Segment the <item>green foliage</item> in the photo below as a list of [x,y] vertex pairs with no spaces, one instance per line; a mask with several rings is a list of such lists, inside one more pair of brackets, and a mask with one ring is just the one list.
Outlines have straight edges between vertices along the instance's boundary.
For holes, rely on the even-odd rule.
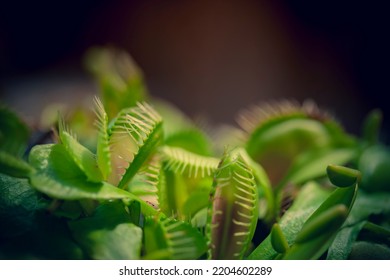
[[289,248],[288,242],[287,241],[280,227],[276,222],[272,227],[270,235],[271,237],[271,242],[273,249],[279,253],[284,254]]
[[286,184],[291,183],[299,185],[310,180],[326,176],[327,167],[329,163],[340,165],[345,164],[349,162],[356,157],[357,154],[356,149],[350,148],[343,148],[339,149],[331,148],[326,149],[317,149],[313,150],[303,153],[295,159],[291,166],[288,170],[287,173],[281,181],[276,188],[281,190]]
[[131,218],[130,214],[126,212],[124,205],[121,203],[106,203],[97,208],[93,216],[69,222],[70,229],[75,239],[91,258],[96,259],[110,259],[114,260],[121,259],[140,259],[142,240],[142,229],[131,222]]
[[390,190],[390,183],[389,185],[390,177],[390,149],[381,145],[375,145],[366,149],[362,154],[359,160],[358,167],[362,174],[362,180],[361,184],[363,189],[368,192],[382,192],[380,191],[389,192]]
[[333,184],[339,187],[349,187],[359,182],[361,176],[359,171],[349,168],[341,166],[331,165],[330,164],[327,168],[327,173],[330,180]]
[[76,164],[79,169],[81,169],[86,176],[88,181],[95,182],[100,182],[102,178],[100,170],[96,162],[96,159],[94,154],[78,142],[76,138],[72,134],[70,131],[68,131],[62,119],[60,117],[59,124],[59,135],[61,142],[62,146],[66,151],[70,159]]
[[150,218],[146,220],[144,231],[145,237],[145,246],[146,254],[145,259],[196,259],[203,255],[206,251],[206,240],[197,229],[193,228],[190,224],[172,219],[158,219]]
[[[305,222],[324,201],[329,195],[329,191],[323,188],[318,184],[314,182],[309,182],[303,186],[291,207],[283,215],[278,223],[283,234],[288,242],[289,246],[293,245],[295,239]],[[272,245],[271,237],[270,235],[256,248],[253,251],[247,258],[251,260],[259,260],[276,259],[279,255]]]
[[6,174],[16,177],[27,178],[33,172],[33,168],[22,159],[28,144],[30,132],[26,124],[12,111],[0,103],[0,172]]
[[83,171],[78,167],[62,145],[56,144],[43,145],[37,146],[30,152],[30,162],[38,171],[31,175],[30,179],[32,186],[41,192],[53,198],[66,200],[91,199],[101,199],[105,200],[127,198],[132,195],[105,182],[90,182]]
[[34,170],[30,165],[23,160],[8,153],[0,150],[0,169],[2,173],[21,178],[28,178],[29,176]]
[[[58,132],[49,144],[35,143],[28,149],[29,130],[26,124],[8,108],[0,105],[0,258],[25,259],[186,259],[324,259],[389,258],[390,235],[389,148],[380,141],[381,112],[373,111],[364,122],[362,137],[349,135],[330,114],[320,109],[312,102],[279,101],[250,108],[237,116],[240,128],[232,126],[212,127],[206,124],[198,125],[172,104],[148,95],[141,73],[128,55],[120,50],[93,49],[88,55],[87,63],[101,86],[101,96],[94,99],[94,114],[80,106],[67,118],[58,118]],[[53,107],[50,111],[50,125],[54,124]]]
[[[354,184],[349,187],[339,188],[334,191],[330,195],[307,220],[302,227],[298,235],[296,236],[294,245],[288,250],[283,258],[286,259],[318,259],[329,248],[339,229],[346,219],[354,203],[358,189],[357,184]],[[355,182],[360,175],[356,173]],[[345,175],[344,174],[344,170],[340,171]]]
[[30,133],[28,128],[24,122],[13,112],[2,104],[0,104],[0,150],[5,151],[10,154],[18,157],[22,156],[26,149],[29,138]]
[[2,223],[0,234],[0,238],[12,236],[18,236],[28,231],[33,228],[36,221],[36,212],[44,207],[44,202],[43,201],[28,183],[27,180],[12,177],[0,173],[0,220]]
[[[386,193],[369,193],[359,192],[356,198],[355,205],[352,209],[344,225],[337,235],[329,250],[327,257],[329,259],[348,259],[353,247],[359,236],[359,234],[367,223],[367,222],[372,221],[378,223],[378,217],[382,217],[382,221],[379,225],[383,223],[384,228],[388,228],[385,222],[390,219],[390,194]],[[373,245],[376,243],[378,238],[371,238],[367,241]],[[385,244],[389,245],[389,241],[378,239],[380,240],[379,244],[385,243]],[[369,253],[367,249],[366,251],[367,255]]]

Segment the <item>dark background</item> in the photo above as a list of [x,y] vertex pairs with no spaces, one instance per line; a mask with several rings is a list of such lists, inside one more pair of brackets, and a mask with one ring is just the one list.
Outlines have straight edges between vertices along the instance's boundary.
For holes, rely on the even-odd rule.
[[387,7],[374,1],[256,1],[252,0],[198,1],[159,1],[91,0],[83,1],[70,0],[66,1],[11,1],[0,5],[0,98],[28,117],[35,118],[46,102],[79,100],[84,95],[96,94],[96,88],[91,79],[85,72],[82,65],[83,54],[90,46],[110,44],[127,50],[144,71],[145,77],[152,94],[170,100],[190,115],[202,114],[216,122],[232,122],[239,109],[250,104],[278,98],[294,98],[300,101],[310,98],[331,111],[345,124],[350,131],[358,133],[364,116],[373,108],[380,108],[384,113],[384,124],[388,132],[390,117],[390,104],[387,97],[389,92],[389,19]]

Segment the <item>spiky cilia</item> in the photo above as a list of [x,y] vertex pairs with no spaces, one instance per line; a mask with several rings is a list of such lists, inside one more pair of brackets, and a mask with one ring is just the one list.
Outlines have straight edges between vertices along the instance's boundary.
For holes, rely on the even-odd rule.
[[257,222],[258,214],[258,199],[257,188],[252,170],[241,154],[243,150],[239,149],[226,153],[222,159],[215,175],[211,197],[211,201],[208,212],[207,234],[209,241],[209,246],[208,257],[211,259],[242,259],[252,239]]

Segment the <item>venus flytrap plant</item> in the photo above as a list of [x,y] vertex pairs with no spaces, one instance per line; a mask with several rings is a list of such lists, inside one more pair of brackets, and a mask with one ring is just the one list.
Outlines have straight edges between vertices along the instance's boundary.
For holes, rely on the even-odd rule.
[[142,165],[150,156],[154,149],[158,144],[162,136],[162,119],[156,111],[146,103],[142,104],[140,103],[135,107],[122,110],[114,122],[110,130],[110,134],[109,143],[111,155],[111,162],[113,170],[108,180],[120,188],[124,188],[133,177]]
[[238,149],[226,153],[222,159],[214,178],[213,189],[210,197],[211,201],[208,213],[207,234],[209,241],[209,249],[208,254],[210,259],[242,259],[244,256],[253,236],[257,222],[258,210],[258,199],[257,188],[252,170],[242,155],[245,151]]
[[[156,214],[156,210],[145,202],[133,194],[115,187],[108,182],[103,180],[103,172],[107,178],[111,170],[111,175],[118,170],[109,168],[112,164],[108,163],[103,163],[99,164],[99,158],[111,158],[117,151],[112,148],[112,137],[106,132],[107,120],[104,109],[98,99],[96,102],[96,111],[98,115],[99,140],[97,142],[97,157],[77,141],[61,119],[59,122],[59,136],[61,143],[57,144],[42,145],[34,147],[30,154],[29,163],[38,171],[30,176],[30,181],[35,188],[53,198],[67,200],[91,199],[96,200],[123,199],[138,200],[141,204],[142,210],[147,214]],[[135,147],[131,156],[138,160],[133,163],[133,160],[131,168],[127,166],[125,175],[128,182],[131,178],[129,175],[136,173],[142,163],[150,156],[155,144],[157,140],[152,140],[148,142],[148,134],[144,127],[148,127],[154,120],[158,120],[158,115],[147,105],[140,104],[139,106],[129,110],[128,116],[129,120],[128,127],[116,128],[115,123],[112,129],[114,136],[121,132],[124,139],[139,140],[133,143]],[[145,120],[145,126],[139,124],[139,119]],[[116,176],[121,176],[122,174],[115,173]],[[65,171],[62,166],[67,166]],[[145,143],[148,145],[145,149]]]

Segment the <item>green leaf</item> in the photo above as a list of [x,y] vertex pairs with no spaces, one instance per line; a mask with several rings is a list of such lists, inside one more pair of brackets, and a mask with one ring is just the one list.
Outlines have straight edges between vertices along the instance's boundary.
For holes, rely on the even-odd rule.
[[354,243],[349,259],[356,260],[384,260],[388,261],[390,258],[390,250],[388,246],[369,242],[359,241],[361,242],[358,242]]
[[317,259],[327,250],[336,234],[338,229],[342,224],[344,222],[347,215],[347,211],[345,206],[341,204],[341,207],[336,206],[331,209],[334,215],[331,217],[326,217],[328,225],[331,227],[327,229],[325,223],[321,228],[326,230],[323,232],[313,231],[310,235],[306,229],[307,227],[305,223],[304,229],[305,237],[298,236],[299,240],[296,240],[296,242],[285,255],[282,259],[293,260],[302,260]]
[[98,129],[97,148],[97,163],[103,177],[103,180],[107,180],[108,177],[111,172],[111,157],[109,145],[108,124],[108,117],[101,102],[99,98],[95,98],[95,113],[97,118],[96,125]]
[[0,151],[0,172],[6,174],[16,177],[23,178],[28,178],[29,176],[34,170],[30,165],[23,160],[16,157],[4,151]]
[[311,150],[304,153],[296,158],[287,172],[286,176],[283,178],[276,188],[279,190],[283,188],[286,184],[290,183],[300,185],[310,180],[317,178],[326,176],[326,169],[329,164],[342,165],[347,163],[356,157],[356,150],[352,148],[348,148],[334,149],[333,148],[329,149]]
[[59,121],[59,135],[63,146],[71,158],[75,163],[84,173],[89,181],[94,182],[98,182],[102,181],[102,175],[96,161],[95,155],[85,147],[79,143],[75,137],[69,132],[68,132],[64,122],[61,118]]
[[329,178],[332,184],[339,187],[349,187],[355,184],[357,184],[360,180],[361,175],[359,171],[357,170],[341,166],[333,165],[329,165],[326,170]]
[[131,218],[125,210],[123,203],[109,203],[104,204],[97,208],[93,216],[75,221],[69,222],[69,226],[75,239],[92,259],[114,260],[131,259],[140,259],[142,240],[142,229],[130,222]]
[[35,190],[31,188],[27,180],[12,177],[0,173],[0,219],[2,228],[0,232],[0,237],[5,237],[18,236],[32,229],[36,221],[36,212],[46,206],[38,196]]
[[279,225],[280,224],[275,223],[272,228],[271,231],[271,242],[273,249],[279,253],[285,253],[289,248],[288,242],[287,241]]
[[17,157],[21,157],[25,151],[28,141],[30,132],[28,128],[22,120],[13,112],[9,109],[4,106],[5,105],[0,104],[0,149],[8,153]]
[[213,189],[211,193],[211,202],[209,208],[208,221],[206,229],[209,240],[209,258],[214,259],[242,259],[252,239],[257,222],[258,216],[258,197],[257,188],[254,176],[249,164],[241,154],[243,151],[239,149],[225,154],[214,177]]
[[127,206],[127,207],[130,217],[131,224],[132,223],[136,225],[141,226],[141,204],[139,201],[133,200],[135,201],[131,201]]
[[[280,227],[290,247],[293,244],[296,237],[305,222],[308,218],[320,205],[329,195],[329,192],[314,182],[309,182],[303,186],[291,207],[286,212],[282,217],[279,222]],[[271,236],[269,235],[248,257],[249,260],[261,260],[274,259],[278,256],[278,252],[275,251],[271,243]]]
[[32,186],[39,191],[44,193],[53,198],[68,200],[86,199],[100,199],[105,200],[127,198],[135,198],[132,194],[104,182],[96,183],[88,181],[83,171],[78,167],[62,145],[56,144],[48,144],[34,147],[31,151],[29,159],[31,164],[38,170],[30,178]]
[[367,220],[371,215],[390,215],[390,193],[371,193],[359,192],[356,199],[354,206],[352,209],[346,225],[351,225],[355,223],[363,220]]
[[356,198],[358,188],[357,184],[352,186],[344,188],[338,188],[331,193],[331,194],[320,206],[310,217],[307,222],[308,223],[312,220],[316,219],[317,217],[329,209],[335,206],[340,205],[344,205],[348,210],[348,214],[353,205]]
[[365,224],[365,220],[354,225],[341,228],[328,250],[327,259],[332,260],[340,260],[347,259],[352,249],[353,245],[357,238],[359,233]]
[[386,226],[381,226],[377,224],[367,221],[369,222],[366,222],[363,228],[365,235],[369,238],[371,237],[374,241],[378,241],[378,243],[382,242],[390,244],[390,230],[385,227]]
[[[357,185],[352,185],[354,186],[343,188],[337,188],[320,206],[307,220],[303,226],[300,233],[296,238],[295,243],[285,255],[283,259],[317,259],[328,250],[337,234],[338,230],[345,221],[351,208],[354,203],[358,189]],[[320,231],[317,230],[319,227],[324,230]]]
[[327,259],[333,259],[338,260],[343,259],[347,259],[357,238],[359,233],[371,215],[383,215],[387,218],[390,214],[390,194],[386,193],[372,193],[368,194],[363,192],[358,192],[354,205],[343,227],[336,236],[328,251]]
[[296,243],[304,243],[313,239],[317,237],[327,231],[333,231],[338,230],[345,220],[348,214],[348,210],[345,205],[339,204],[341,205],[336,205],[332,207],[318,215],[315,219],[310,219],[310,221],[305,223],[305,224],[299,233],[295,240]]
[[147,218],[145,224],[144,230],[145,238],[145,248],[146,254],[145,259],[169,259],[173,260],[190,259],[197,259],[205,253],[207,248],[205,239],[199,231],[186,222],[178,221],[171,219],[163,219]]

